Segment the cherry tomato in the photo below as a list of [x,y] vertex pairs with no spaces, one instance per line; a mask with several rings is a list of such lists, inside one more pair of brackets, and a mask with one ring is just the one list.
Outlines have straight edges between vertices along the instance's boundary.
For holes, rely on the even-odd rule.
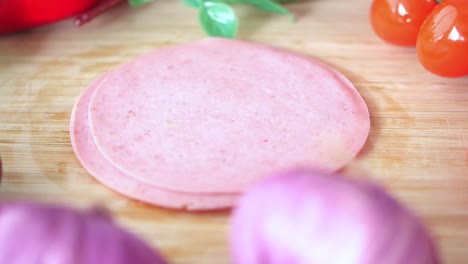
[[445,77],[460,77],[468,75],[468,0],[445,0],[436,7],[423,24],[418,36],[417,47],[417,53],[421,64],[430,72]]
[[374,31],[380,38],[389,43],[401,46],[415,46],[419,29],[426,18],[437,4],[434,0],[374,0],[371,6],[370,17],[371,25]]

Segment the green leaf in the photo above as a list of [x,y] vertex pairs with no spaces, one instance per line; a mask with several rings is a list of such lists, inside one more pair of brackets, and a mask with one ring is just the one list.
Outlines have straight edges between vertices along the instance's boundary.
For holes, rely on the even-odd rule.
[[222,2],[226,4],[236,4],[243,3],[246,1],[244,0],[216,0],[213,2]]
[[129,1],[129,5],[132,7],[137,7],[148,3],[154,1],[152,0],[127,0]]
[[[249,4],[253,5],[256,2],[263,2],[265,1],[251,0],[210,0],[210,2],[224,3],[227,4]],[[304,1],[302,0],[271,0],[268,2],[281,3],[288,3]],[[198,1],[202,1],[204,0],[200,0]]]
[[190,7],[198,8],[202,5],[201,1],[203,0],[181,0],[184,4]]
[[281,14],[290,16],[292,20],[294,19],[293,15],[286,9],[275,1],[269,0],[244,0],[245,3],[256,7],[267,12]]
[[209,1],[205,1],[201,6],[199,10],[199,21],[206,34],[210,36],[222,37],[229,38],[233,38],[236,36],[238,27],[238,20],[236,15],[233,9],[229,6],[225,4],[216,2]]

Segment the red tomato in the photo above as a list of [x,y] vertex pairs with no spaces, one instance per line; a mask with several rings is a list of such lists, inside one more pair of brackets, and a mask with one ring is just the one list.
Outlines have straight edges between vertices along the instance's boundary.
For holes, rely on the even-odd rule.
[[97,4],[99,0],[45,0],[41,1],[37,0],[0,0],[0,34],[4,34],[24,30],[62,20],[81,13],[87,10]]
[[417,51],[418,57],[422,65],[430,72],[445,77],[460,77],[468,75],[468,0],[445,0],[438,5],[428,17],[422,26],[418,36],[417,47]]
[[380,38],[389,43],[402,46],[415,46],[419,29],[426,18],[437,4],[434,0],[374,0],[371,7],[370,16],[371,25],[374,31]]

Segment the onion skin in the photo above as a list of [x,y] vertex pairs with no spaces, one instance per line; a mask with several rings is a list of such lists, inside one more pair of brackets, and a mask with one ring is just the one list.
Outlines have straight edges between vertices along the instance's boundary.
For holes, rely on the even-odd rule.
[[238,206],[234,209],[230,224],[230,250],[233,264],[378,264],[439,264],[436,248],[422,222],[399,202],[373,183],[344,178],[339,175],[327,175],[312,171],[298,170],[269,177],[254,186],[239,200]]
[[31,264],[35,263],[46,264],[160,264],[166,263],[157,252],[135,236],[129,233],[112,222],[111,216],[105,211],[100,209],[94,209],[87,211],[79,211],[69,208],[54,205],[38,204],[21,202],[0,203],[0,263],[17,264]]

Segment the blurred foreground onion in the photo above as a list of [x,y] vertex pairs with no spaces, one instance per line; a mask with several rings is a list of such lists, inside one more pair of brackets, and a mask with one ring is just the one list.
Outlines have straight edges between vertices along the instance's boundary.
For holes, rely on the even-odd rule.
[[137,264],[161,264],[165,263],[161,256],[141,240],[114,224],[110,216],[102,210],[94,209],[84,212],[60,206],[19,202],[0,203],[0,263],[11,264]]
[[401,204],[382,189],[370,183],[344,178],[337,175],[325,175],[315,172],[297,171],[274,176],[254,186],[240,201],[232,216],[230,233],[232,264],[390,264],[433,264],[438,263],[437,255],[429,234],[419,220]]

